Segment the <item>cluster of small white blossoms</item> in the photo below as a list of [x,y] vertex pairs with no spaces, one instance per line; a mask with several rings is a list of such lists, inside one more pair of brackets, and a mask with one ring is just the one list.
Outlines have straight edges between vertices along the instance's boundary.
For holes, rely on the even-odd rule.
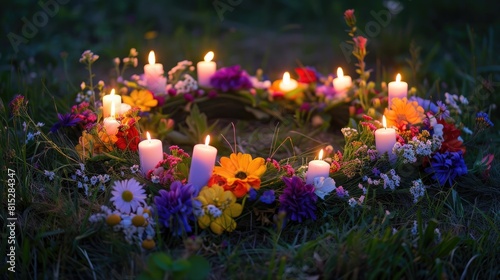
[[148,246],[143,243],[145,242],[152,241],[155,235],[154,227],[155,223],[152,214],[152,210],[150,206],[138,207],[135,212],[125,213],[121,212],[118,210],[113,210],[108,207],[103,205],[101,208],[101,212],[94,214],[89,217],[89,222],[100,222],[104,221],[116,232],[121,231],[124,235],[125,240],[130,244],[136,244],[145,248]]
[[[97,189],[103,191],[105,190],[105,184],[110,181],[110,176],[107,174],[103,174],[95,175],[90,177],[85,174],[85,167],[83,163],[79,163],[80,168],[75,171],[75,174],[71,175],[71,179],[72,179],[76,182],[79,189],[84,189],[85,196],[90,196],[92,193],[92,189],[96,188]],[[45,173],[49,180],[53,180],[54,176],[51,176],[53,172],[51,173],[50,171]]]
[[176,89],[176,93],[179,94],[189,93],[198,89],[198,84],[196,80],[190,75],[189,74],[185,74],[183,75],[184,79],[180,80],[175,83],[174,88]]
[[[417,235],[418,237],[418,223],[415,219],[413,222],[413,225],[410,232],[411,232],[412,235],[416,237]],[[434,230],[435,240],[437,242],[441,242],[441,238],[442,238],[440,230],[436,227]],[[427,230],[426,229],[426,225],[424,225],[423,231]],[[415,243],[414,245],[416,245]]]
[[[80,85],[81,91],[77,93],[76,99],[74,100],[78,103],[85,102],[90,102],[91,97],[93,94],[93,90],[89,87],[87,87],[86,83],[82,81],[82,82]],[[104,81],[100,80],[97,85],[98,89],[101,90],[103,89],[105,85]]]
[[419,140],[417,137],[413,137],[411,141],[406,144],[402,144],[398,142],[394,145],[393,149],[393,153],[403,158],[403,163],[415,163],[419,156],[427,156],[431,155],[434,150],[440,147],[441,143],[438,137],[435,141],[428,140],[424,141]]
[[412,186],[410,189],[410,193],[412,194],[414,203],[417,203],[419,199],[425,195],[425,186],[422,181],[423,180],[420,179],[412,181]]
[[342,128],[341,131],[345,138],[349,138],[357,136],[359,134],[357,130],[353,128],[345,127],[346,128]]
[[41,134],[41,131],[37,128],[40,128],[44,126],[45,124],[41,122],[38,122],[35,126],[36,131],[33,132],[29,131],[28,130],[28,124],[25,122],[23,122],[23,131],[26,132],[27,132],[26,137],[25,144],[26,144],[32,140],[36,139],[34,138]]
[[380,176],[383,181],[383,187],[384,189],[388,188],[392,190],[393,190],[400,185],[400,176],[396,174],[395,170],[393,169],[391,169],[387,174],[383,173],[380,174]]

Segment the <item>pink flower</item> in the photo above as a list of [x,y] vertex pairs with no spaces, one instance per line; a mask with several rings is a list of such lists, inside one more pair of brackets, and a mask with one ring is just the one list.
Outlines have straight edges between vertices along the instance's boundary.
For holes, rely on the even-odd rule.
[[359,54],[364,56],[366,53],[366,46],[367,40],[365,37],[361,36],[358,36],[353,38],[353,39],[355,43],[357,51],[358,49]]
[[349,9],[344,12],[344,18],[346,22],[349,27],[354,27],[356,23],[356,19],[354,15],[354,9]]

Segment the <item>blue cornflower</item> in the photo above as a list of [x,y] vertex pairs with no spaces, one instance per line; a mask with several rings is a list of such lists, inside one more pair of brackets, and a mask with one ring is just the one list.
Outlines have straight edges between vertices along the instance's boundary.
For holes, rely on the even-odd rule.
[[425,173],[433,173],[432,178],[439,182],[442,186],[447,183],[451,186],[455,177],[467,174],[467,168],[461,151],[457,152],[453,152],[437,153],[432,157],[431,162],[431,166],[425,169]]
[[81,123],[82,119],[76,115],[71,113],[62,114],[58,113],[58,117],[59,121],[54,124],[51,129],[50,132],[54,133],[62,127],[69,127],[76,126],[80,121]]
[[272,204],[275,200],[275,194],[274,190],[266,190],[259,199],[262,202],[266,204]]
[[301,222],[306,219],[316,219],[316,214],[315,216],[317,196],[314,192],[314,186],[311,184],[305,184],[303,180],[296,176],[290,178],[284,177],[282,178],[286,186],[283,192],[279,197],[280,207],[280,211],[286,212],[288,217],[293,221]]
[[199,201],[192,198],[198,195],[197,194],[196,188],[190,184],[183,185],[180,181],[175,181],[171,184],[170,191],[162,190],[159,191],[159,195],[154,198],[154,203],[157,209],[159,222],[167,228],[169,228],[173,235],[179,236],[192,231],[190,224],[190,222],[196,220],[193,213]]
[[489,118],[487,113],[483,112],[478,112],[476,115],[476,125],[479,129],[483,129],[487,128],[495,126]]
[[258,195],[256,190],[254,188],[250,188],[249,192],[248,193],[248,197],[249,201],[255,201],[257,199],[257,195]]

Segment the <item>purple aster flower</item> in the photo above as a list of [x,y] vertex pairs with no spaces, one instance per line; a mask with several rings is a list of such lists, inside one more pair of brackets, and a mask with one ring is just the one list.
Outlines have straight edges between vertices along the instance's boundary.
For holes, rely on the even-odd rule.
[[246,71],[242,70],[239,65],[218,69],[215,74],[211,77],[210,82],[211,86],[216,89],[224,92],[231,91],[235,91],[244,89],[248,89],[252,88],[252,84],[250,80],[250,77]]
[[445,119],[449,117],[450,117],[450,113],[448,109],[447,111],[447,106],[441,101],[437,101],[438,111],[438,113],[437,114],[439,119]]
[[280,211],[284,211],[291,220],[301,222],[305,219],[311,218],[311,219],[315,220],[317,216],[313,213],[316,211],[316,202],[318,198],[314,192],[314,186],[311,184],[305,184],[303,180],[296,176],[290,178],[284,177],[282,179],[286,186],[283,192],[279,197],[280,207]]
[[414,96],[413,96],[409,98],[409,101],[417,101],[418,103],[424,110],[433,112],[435,115],[439,110],[439,109],[438,105],[437,105],[430,100],[424,99],[420,97]]
[[54,133],[58,131],[61,127],[72,127],[78,125],[82,120],[81,118],[71,113],[62,114],[58,113],[58,117],[59,121],[54,124],[51,129],[50,132]]
[[340,186],[335,189],[336,193],[339,198],[343,198],[347,196],[348,196],[348,191],[344,190],[345,189],[341,186]]
[[169,228],[172,234],[179,236],[186,232],[191,232],[192,229],[189,223],[195,219],[193,211],[196,206],[195,203],[200,203],[192,198],[197,196],[196,188],[190,184],[182,185],[181,181],[176,181],[171,184],[170,191],[162,190],[159,191],[159,195],[154,198],[154,203],[156,206],[158,214],[159,222],[167,228]]
[[272,204],[275,200],[275,194],[274,190],[267,190],[269,191],[265,191],[259,199],[262,202],[266,204]]
[[467,168],[461,151],[457,152],[453,152],[437,153],[432,157],[431,162],[431,166],[425,169],[425,173],[433,173],[432,178],[439,182],[443,186],[447,183],[451,186],[455,177],[467,174]]

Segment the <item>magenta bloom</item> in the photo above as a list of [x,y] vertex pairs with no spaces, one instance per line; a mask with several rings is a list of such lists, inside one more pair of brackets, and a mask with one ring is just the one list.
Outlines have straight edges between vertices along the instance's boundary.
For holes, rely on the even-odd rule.
[[349,9],[344,12],[344,18],[348,26],[351,27],[355,26],[356,22],[356,19],[354,13],[355,10],[353,9]]
[[224,92],[231,91],[235,91],[252,88],[252,84],[250,80],[250,77],[246,71],[242,70],[239,65],[218,69],[215,74],[211,77],[210,82],[211,86],[216,89]]
[[280,207],[280,211],[285,211],[288,217],[293,221],[301,222],[306,219],[316,219],[316,214],[315,216],[317,196],[314,192],[314,186],[311,184],[305,184],[303,180],[296,176],[290,178],[284,177],[282,179],[286,186],[283,193],[279,197]]

